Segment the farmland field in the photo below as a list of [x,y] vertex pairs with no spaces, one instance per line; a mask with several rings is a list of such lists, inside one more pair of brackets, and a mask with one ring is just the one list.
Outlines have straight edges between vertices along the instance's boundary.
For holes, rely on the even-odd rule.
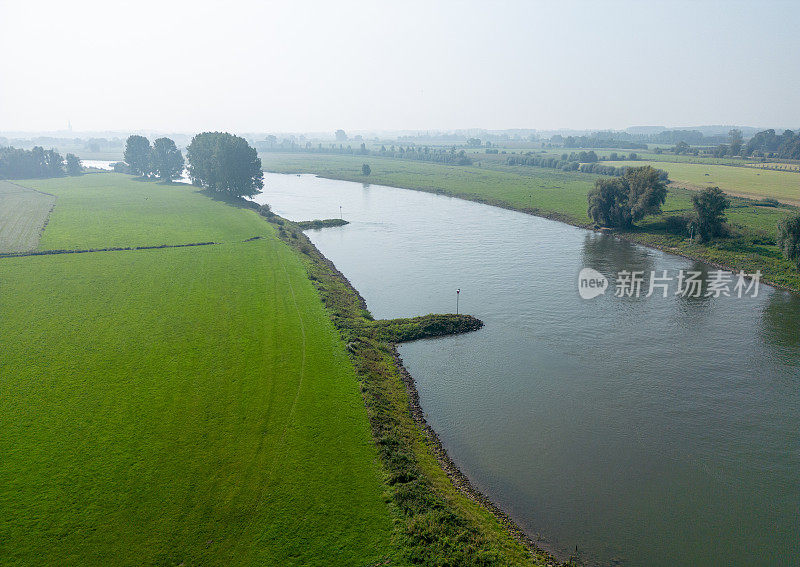
[[22,183],[58,193],[58,204],[42,245],[50,249],[215,241],[221,244],[202,247],[2,258],[0,382],[0,564],[158,565],[274,565],[371,564],[393,555],[391,513],[384,499],[381,472],[354,370],[343,345],[297,255],[275,237],[273,229],[254,212],[214,201],[187,186],[142,183],[122,175],[100,174]]
[[609,162],[618,167],[650,165],[667,171],[671,180],[679,185],[683,183],[692,188],[718,187],[727,193],[756,199],[770,197],[794,205],[800,205],[800,174],[784,171],[764,170],[752,167],[734,167],[722,165],[708,165],[704,164],[634,161],[632,162]]
[[0,181],[0,253],[9,252],[24,252],[36,249],[44,226],[56,200],[54,196],[22,187],[13,183],[5,181]]
[[78,249],[190,243],[194,242],[242,240],[265,232],[266,227],[255,214],[242,212],[226,204],[197,196],[197,188],[178,183],[168,184],[141,181],[123,174],[107,173],[96,173],[75,177],[27,180],[24,184],[35,189],[56,195],[58,200],[39,246],[39,250],[66,249]]

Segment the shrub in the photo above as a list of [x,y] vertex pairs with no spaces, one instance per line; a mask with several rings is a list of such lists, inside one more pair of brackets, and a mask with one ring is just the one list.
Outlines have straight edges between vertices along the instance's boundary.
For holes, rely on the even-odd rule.
[[724,192],[717,187],[711,187],[705,189],[698,194],[692,196],[692,203],[697,215],[697,230],[700,237],[706,241],[724,234],[723,225],[726,220],[725,211],[730,205],[730,201],[727,198]]
[[781,250],[784,257],[792,262],[800,268],[800,213],[794,213],[780,220],[777,226],[777,243]]
[[689,231],[689,225],[693,222],[693,218],[687,215],[673,215],[664,218],[665,230],[670,233],[680,235],[687,235]]

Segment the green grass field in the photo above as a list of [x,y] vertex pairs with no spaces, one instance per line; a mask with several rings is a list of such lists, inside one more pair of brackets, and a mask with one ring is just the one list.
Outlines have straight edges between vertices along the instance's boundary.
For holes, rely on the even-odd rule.
[[[588,226],[592,223],[587,215],[587,195],[598,175],[562,171],[530,166],[509,166],[496,162],[483,161],[480,166],[450,166],[411,160],[357,156],[265,153],[261,157],[264,169],[283,173],[314,173],[331,178],[374,183],[440,193],[546,216],[580,226]],[[627,238],[675,253],[753,273],[759,268],[770,282],[794,289],[800,289],[800,272],[789,262],[783,259],[774,241],[777,221],[795,208],[761,206],[751,200],[732,197],[732,206],[728,213],[729,222],[735,232],[734,238],[720,240],[707,245],[689,242],[687,236],[670,233],[665,224],[664,217],[691,214],[693,190],[680,187],[670,187],[661,216],[645,218],[637,230],[624,234]],[[694,167],[724,170],[721,174],[736,176],[780,175],[785,183],[800,182],[800,176],[794,173],[763,171],[741,167],[711,166],[688,164]],[[367,162],[373,171],[367,179],[361,174],[361,164]],[[645,165],[649,162],[612,162],[616,164]],[[663,169],[664,163],[653,164]]]
[[[192,187],[139,182],[122,175],[101,174],[22,183],[59,195],[40,248],[70,248],[217,241],[215,246],[25,257],[0,259],[0,338],[0,455],[0,565],[369,565],[397,553],[392,543],[392,515],[385,501],[382,474],[352,364],[297,254],[275,237],[273,229],[254,212],[211,200]],[[241,240],[258,235],[265,238],[246,243]]]
[[0,181],[0,253],[13,252],[26,252],[36,249],[44,226],[56,199],[51,195],[25,188],[7,181]]
[[80,249],[190,243],[211,241],[220,242],[241,240],[265,233],[266,227],[255,214],[239,211],[227,204],[197,195],[197,188],[178,183],[166,184],[143,181],[123,174],[97,173],[75,177],[29,180],[24,182],[25,186],[56,195],[59,200],[39,244],[39,250]]
[[650,165],[667,171],[671,180],[678,185],[682,184],[695,189],[717,186],[727,193],[757,199],[767,197],[771,197],[792,205],[800,205],[800,174],[784,171],[764,170],[752,167],[736,167],[706,164],[636,161],[634,162],[609,162],[618,167],[623,165],[634,166]]

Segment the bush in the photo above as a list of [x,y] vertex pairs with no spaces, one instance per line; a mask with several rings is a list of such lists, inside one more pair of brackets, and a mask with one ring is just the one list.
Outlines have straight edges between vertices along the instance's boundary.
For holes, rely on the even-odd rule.
[[730,205],[730,201],[727,198],[724,192],[717,187],[711,187],[705,189],[701,192],[692,196],[692,203],[697,215],[697,230],[700,237],[706,241],[716,237],[725,235],[723,225],[726,220],[725,211]]
[[678,235],[688,235],[690,225],[694,220],[691,216],[685,215],[673,215],[664,218],[665,230],[670,233]]
[[794,213],[780,220],[777,226],[777,243],[781,250],[784,257],[792,262],[800,268],[800,213]]

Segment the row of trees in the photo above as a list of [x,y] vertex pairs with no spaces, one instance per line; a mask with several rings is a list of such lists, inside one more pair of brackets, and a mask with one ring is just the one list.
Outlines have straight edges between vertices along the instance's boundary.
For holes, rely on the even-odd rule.
[[66,159],[62,157],[60,153],[53,149],[45,150],[40,146],[36,146],[29,150],[11,147],[0,147],[0,178],[12,179],[60,177],[65,174],[78,175],[83,171],[80,161],[75,155],[70,153],[66,155]]
[[128,164],[131,173],[151,178],[158,178],[168,182],[180,178],[184,168],[184,157],[172,139],[164,137],[156,139],[152,146],[147,138],[139,135],[128,136],[124,152],[124,161]]
[[[573,136],[561,137],[561,142],[564,148],[605,148],[628,149],[647,149],[647,143],[607,138],[608,137],[592,136]],[[558,136],[553,136],[550,141],[557,143]]]
[[[525,154],[509,156],[506,160],[507,165],[520,165],[558,169],[564,171],[579,171],[585,173],[589,173],[612,176],[624,176],[631,169],[636,169],[628,166],[617,167],[598,162],[594,151],[562,154],[561,158],[534,155],[529,152]],[[655,169],[659,179],[665,183],[668,179],[668,174],[665,170]],[[636,154],[631,153],[631,159],[636,159]],[[583,164],[581,160],[586,160]]]
[[773,128],[756,133],[745,144],[741,130],[731,129],[728,135],[728,143],[716,146],[711,152],[715,157],[762,157],[782,159],[800,159],[800,131],[796,134],[791,130],[786,130],[781,134],[777,134]]
[[786,130],[780,135],[776,134],[775,130],[770,129],[765,131],[759,132],[750,139],[744,147],[744,153],[748,156],[756,155],[786,159],[800,159],[800,131],[796,134],[791,130]]
[[256,151],[245,139],[228,133],[214,132],[205,132],[195,136],[187,148],[187,155],[189,175],[193,183],[215,192],[237,197],[252,196],[259,193],[263,186],[263,173],[261,163]]

